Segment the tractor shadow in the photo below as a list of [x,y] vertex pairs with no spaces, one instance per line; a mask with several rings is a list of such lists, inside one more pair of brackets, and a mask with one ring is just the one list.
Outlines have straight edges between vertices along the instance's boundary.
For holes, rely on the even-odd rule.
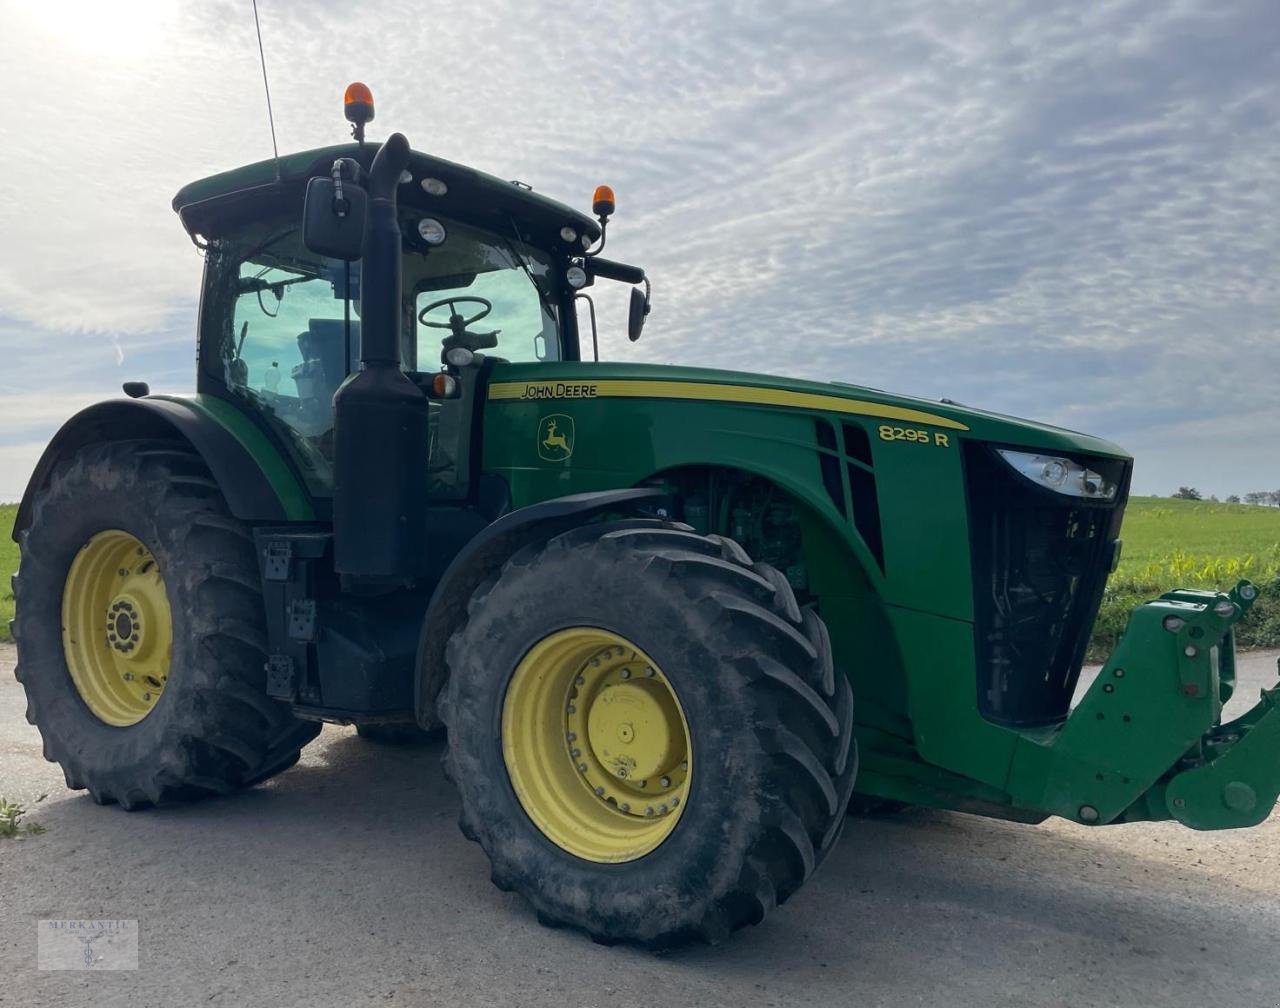
[[[438,970],[526,968],[552,982],[574,983],[585,1004],[606,1003],[635,983],[647,983],[677,1004],[801,1004],[908,1003],[956,988],[950,1003],[1062,1004],[1062,977],[1095,983],[1104,1003],[1203,1004],[1209,991],[1255,1004],[1263,978],[1280,979],[1273,952],[1280,928],[1273,876],[1255,879],[1236,860],[1219,861],[1215,837],[1163,825],[1138,825],[1092,830],[1067,824],[1033,827],[918,809],[878,818],[850,818],[842,839],[814,878],[760,927],[746,929],[722,945],[656,955],[634,948],[597,946],[576,932],[542,928],[522,900],[492,887],[484,854],[457,830],[458,798],[441,770],[442,738],[398,747],[359,739],[351,729],[327,728],[296,767],[258,788],[227,797],[133,813],[95,806],[86,795],[54,797],[38,813],[48,833],[11,847],[30,914],[63,915],[58,891],[97,894],[106,914],[131,915],[106,898],[119,887],[166,895],[155,908],[132,911],[160,925],[170,913],[234,913],[255,923],[211,941],[253,975],[253,942],[305,911],[308,940],[321,948],[391,934],[380,968],[392,975],[418,967],[416,943],[397,954],[397,935],[435,943]],[[1277,849],[1275,818],[1249,840],[1249,849]],[[120,864],[113,876],[83,874],[86,856]],[[75,865],[74,890],[56,874]],[[990,995],[1006,988],[1020,997],[1004,1002]]]

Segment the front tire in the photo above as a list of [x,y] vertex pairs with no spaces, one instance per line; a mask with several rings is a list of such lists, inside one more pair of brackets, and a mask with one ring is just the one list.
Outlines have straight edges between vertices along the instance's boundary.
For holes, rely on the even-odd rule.
[[449,676],[440,711],[450,733],[446,768],[461,792],[463,833],[486,849],[495,885],[522,893],[543,923],[577,927],[601,942],[630,941],[661,949],[695,940],[718,941],[737,928],[760,921],[810,876],[840,835],[856,771],[851,695],[846,677],[834,674],[826,631],[815,612],[800,609],[785,577],[767,565],[753,564],[738,544],[674,524],[639,520],[583,527],[521,550],[472,599],[467,620],[448,645]]
[[299,720],[265,692],[265,615],[250,529],[230,514],[218,487],[198,455],[173,442],[125,441],[86,447],[60,463],[34,502],[31,525],[21,536],[21,566],[14,579],[17,676],[28,696],[27,719],[42,732],[45,758],[62,765],[68,788],[87,789],[99,804],[117,802],[131,810],[173,799],[224,793],[259,782],[293,765],[321,726]]

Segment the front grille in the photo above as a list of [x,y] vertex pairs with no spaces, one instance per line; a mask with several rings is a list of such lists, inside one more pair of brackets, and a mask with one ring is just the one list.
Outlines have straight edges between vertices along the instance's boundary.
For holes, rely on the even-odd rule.
[[1129,464],[1122,461],[1081,457],[1076,459],[1120,485],[1114,502],[1079,500],[1038,486],[1009,467],[988,444],[965,443],[965,456],[974,592],[975,639],[979,709],[988,720],[1010,726],[1032,726],[1059,723],[1067,714],[1107,577],[1128,490]]

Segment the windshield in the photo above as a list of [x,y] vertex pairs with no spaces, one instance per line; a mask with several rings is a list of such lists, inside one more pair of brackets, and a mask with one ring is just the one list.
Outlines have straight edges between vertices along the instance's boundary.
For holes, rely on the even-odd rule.
[[406,216],[402,228],[407,234],[403,271],[405,294],[413,296],[416,325],[416,357],[419,370],[433,370],[440,361],[441,341],[450,335],[447,325],[453,313],[475,321],[467,326],[468,333],[493,335],[479,344],[486,354],[513,362],[560,359],[557,316],[550,258],[517,238],[488,232],[442,217],[424,217],[418,212]]
[[[203,342],[204,369],[225,387],[246,398],[287,436],[314,490],[322,490],[331,483],[333,396],[347,375],[358,367],[360,339],[360,264],[321,257],[304,246],[297,216],[255,221],[240,234],[221,240],[211,254],[208,325],[218,338]],[[552,258],[522,241],[514,222],[508,234],[487,231],[441,216],[422,226],[422,211],[401,211],[404,239],[402,268],[403,326],[401,341],[404,370],[430,372],[440,369],[442,340],[452,335],[446,326],[455,312],[470,320],[465,331],[488,356],[513,361],[556,360],[562,353]]]

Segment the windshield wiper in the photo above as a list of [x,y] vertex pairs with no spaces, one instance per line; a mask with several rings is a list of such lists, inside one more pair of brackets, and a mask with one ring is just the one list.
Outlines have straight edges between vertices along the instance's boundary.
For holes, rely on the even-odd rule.
[[[549,318],[556,319],[556,314],[552,303],[535,278],[525,258],[517,252],[510,239],[504,234],[499,234],[510,256],[517,262],[536,291],[542,306]],[[508,215],[508,220],[517,239],[523,244],[527,244],[513,216]]]

